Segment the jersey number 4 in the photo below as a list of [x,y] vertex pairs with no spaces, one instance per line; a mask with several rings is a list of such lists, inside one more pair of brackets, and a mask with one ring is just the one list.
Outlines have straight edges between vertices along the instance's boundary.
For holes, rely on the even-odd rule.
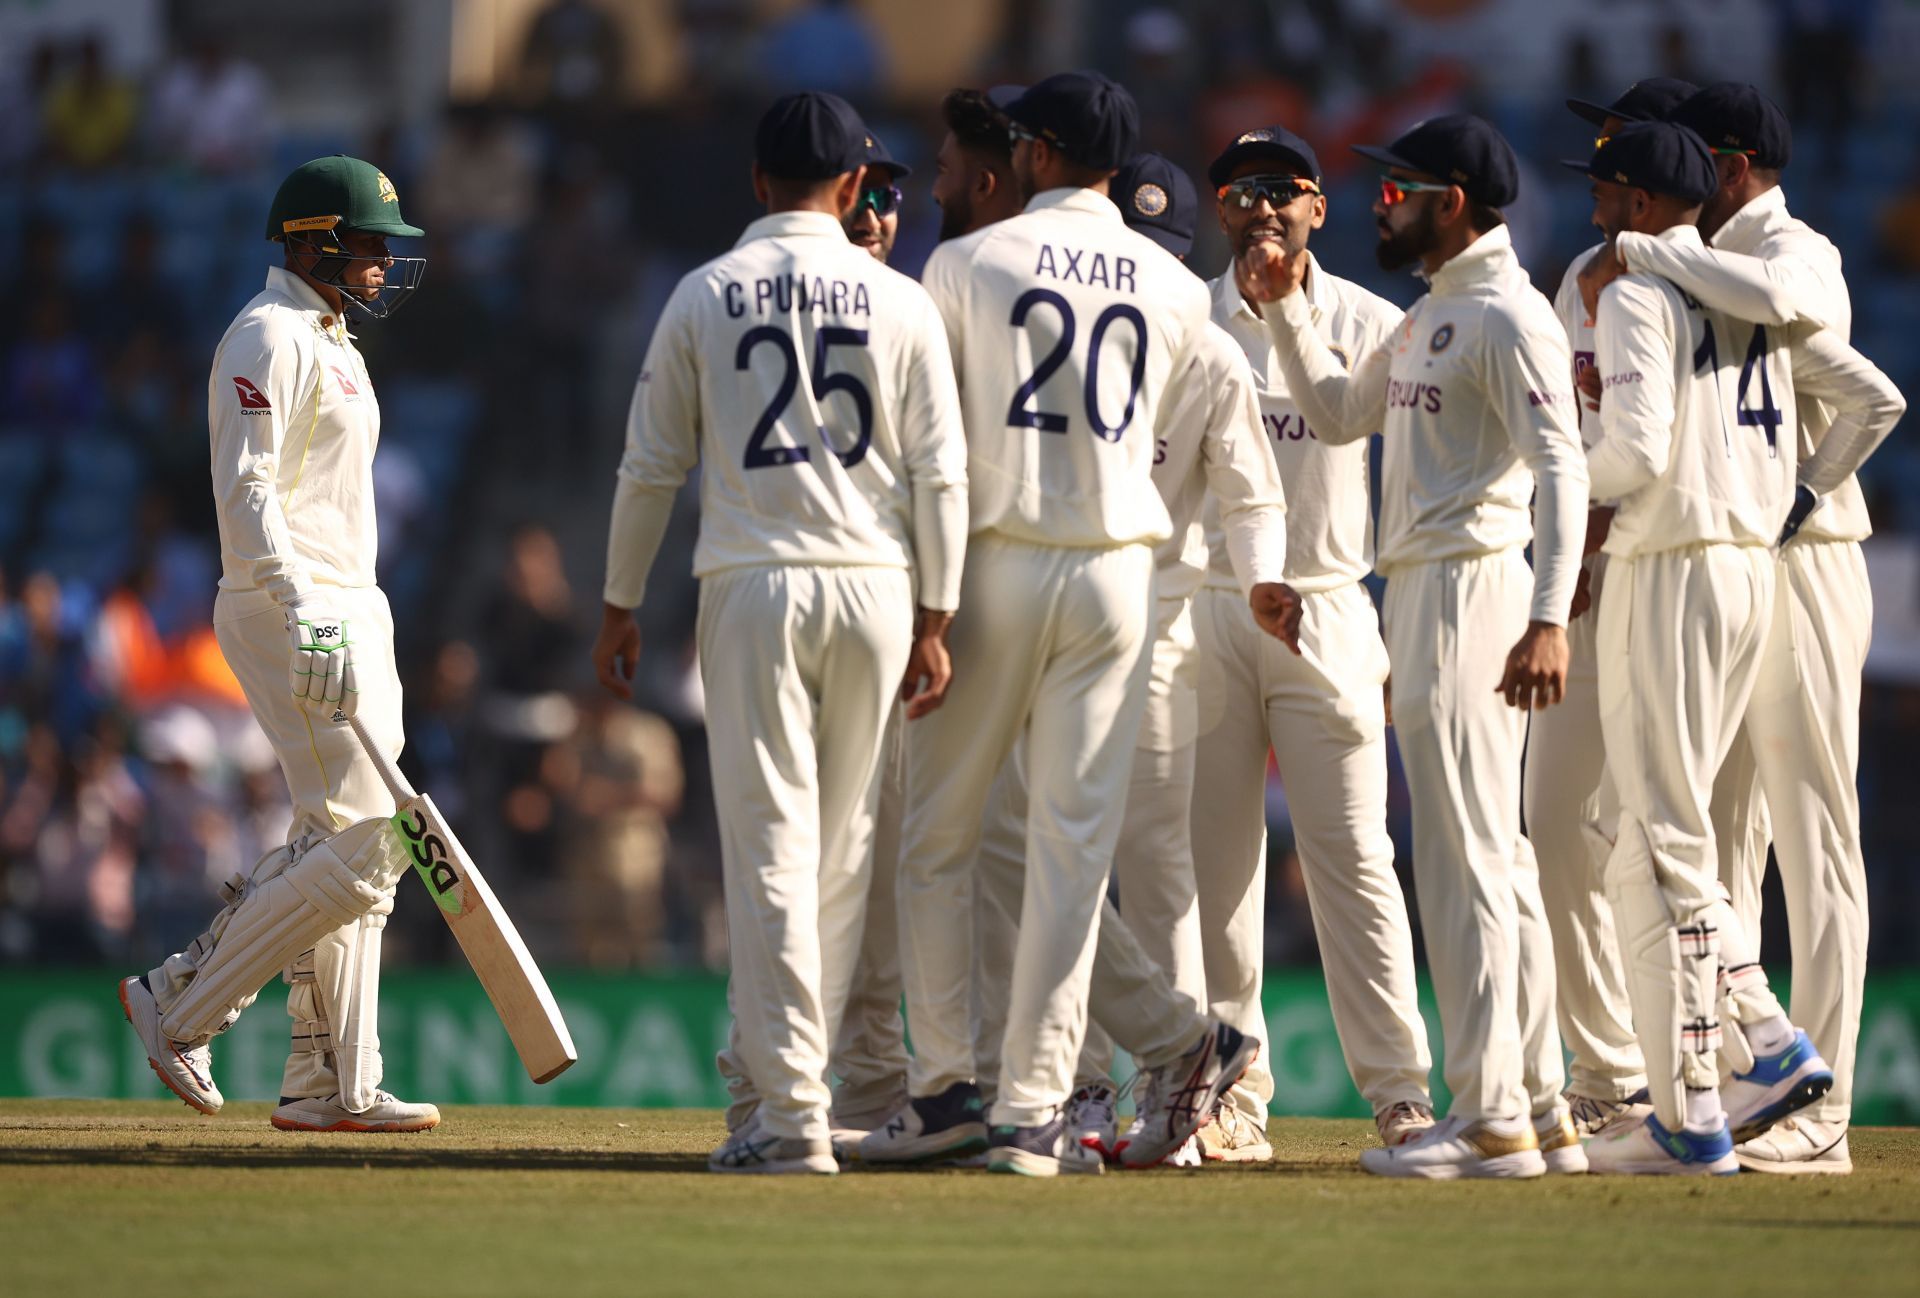
[[[1095,435],[1108,442],[1118,442],[1133,418],[1146,366],[1147,334],[1145,321],[1140,311],[1131,305],[1115,304],[1107,307],[1096,319],[1089,336],[1084,383],[1084,404],[1087,421]],[[1068,431],[1069,416],[1031,409],[1039,390],[1068,359],[1075,338],[1076,320],[1070,303],[1056,291],[1036,288],[1023,293],[1014,303],[1010,323],[1017,328],[1024,328],[1031,310],[1040,305],[1051,307],[1058,315],[1062,326],[1056,344],[1038,363],[1032,374],[1017,387],[1008,410],[1007,425],[1016,428],[1038,428],[1041,432],[1063,434]],[[1136,337],[1127,399],[1117,424],[1107,425],[1100,409],[1098,380],[1102,349],[1109,328],[1121,320],[1131,325]]]
[[[1784,421],[1784,414],[1774,403],[1766,362],[1767,338],[1765,327],[1756,325],[1745,357],[1737,386],[1735,409],[1737,423],[1742,426],[1757,426],[1763,428],[1770,454],[1777,455],[1777,430]],[[1719,366],[1716,336],[1711,321],[1704,321],[1704,336],[1693,357],[1695,372],[1717,371]],[[1756,372],[1759,380],[1759,404],[1756,408],[1748,404]]]
[[[743,458],[743,468],[750,470],[810,461],[810,448],[803,445],[767,445],[768,441],[797,390],[799,367],[794,341],[785,330],[764,324],[744,333],[736,350],[736,371],[748,371],[752,352],[763,343],[773,346],[785,365],[775,394],[751,432]],[[819,402],[836,392],[844,392],[853,404],[859,435],[845,452],[835,447],[824,425],[818,429],[821,441],[846,469],[863,461],[871,444],[873,409],[870,391],[862,378],[850,373],[827,374],[830,350],[837,346],[868,346],[867,330],[827,326],[816,331],[811,370],[811,391]]]

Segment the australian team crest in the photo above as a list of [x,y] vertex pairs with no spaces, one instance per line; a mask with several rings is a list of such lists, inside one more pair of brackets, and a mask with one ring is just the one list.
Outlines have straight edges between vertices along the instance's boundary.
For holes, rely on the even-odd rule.
[[1169,206],[1169,196],[1164,188],[1154,183],[1146,183],[1136,189],[1133,196],[1133,204],[1140,215],[1151,218],[1165,214]]
[[391,180],[382,172],[376,172],[378,193],[380,201],[384,203],[397,203],[397,193]]
[[1454,326],[1449,323],[1441,326],[1435,331],[1430,340],[1429,347],[1430,353],[1437,354],[1445,350],[1454,339]]

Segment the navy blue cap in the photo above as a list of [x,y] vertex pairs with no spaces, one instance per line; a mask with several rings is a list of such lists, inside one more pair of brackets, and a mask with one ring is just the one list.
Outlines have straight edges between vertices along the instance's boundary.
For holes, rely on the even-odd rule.
[[1207,172],[1209,184],[1216,189],[1229,183],[1233,172],[1244,163],[1251,161],[1271,161],[1291,174],[1302,175],[1319,183],[1323,174],[1315,152],[1305,140],[1281,126],[1276,125],[1247,131],[1235,139],[1210,165]]
[[985,94],[992,106],[1004,113],[1009,107],[1026,93],[1029,87],[1016,84],[1001,84],[988,89]]
[[1633,122],[1605,140],[1587,164],[1565,163],[1598,180],[1620,184],[1698,204],[1713,194],[1718,184],[1712,156],[1703,140],[1690,128],[1671,122]]
[[1194,241],[1199,203],[1197,192],[1186,172],[1159,153],[1147,152],[1136,155],[1109,182],[1109,192],[1128,226],[1146,236],[1177,257],[1186,256]]
[[911,174],[911,169],[905,164],[894,160],[878,136],[869,134],[867,138],[868,146],[863,160],[869,168],[885,172],[893,183]]
[[1610,117],[1629,122],[1667,120],[1679,105],[1699,90],[1693,83],[1671,77],[1651,77],[1637,81],[1610,104],[1602,105],[1589,101],[1571,98],[1564,101],[1571,111],[1596,126],[1601,126]]
[[823,180],[861,167],[875,141],[857,111],[839,96],[818,92],[801,92],[779,98],[760,119],[755,132],[755,160],[764,172],[776,178],[790,180]]
[[1671,119],[1697,131],[1710,148],[1749,152],[1754,166],[1775,169],[1784,167],[1790,162],[1792,145],[1791,128],[1785,115],[1775,103],[1750,84],[1724,81],[1704,88],[1684,102],[1673,114]]
[[1423,173],[1460,187],[1470,199],[1496,209],[1512,203],[1518,194],[1518,163],[1509,142],[1489,123],[1471,114],[1449,114],[1423,120],[1388,146],[1353,146],[1354,152],[1388,166]]
[[1070,162],[1095,170],[1118,170],[1136,151],[1139,129],[1139,111],[1133,96],[1123,87],[1096,71],[1055,74],[1037,83],[1004,109],[1011,120],[1059,150]]

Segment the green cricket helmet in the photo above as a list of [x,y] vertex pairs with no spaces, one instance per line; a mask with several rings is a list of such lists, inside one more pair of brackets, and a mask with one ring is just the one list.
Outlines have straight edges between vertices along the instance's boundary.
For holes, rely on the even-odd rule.
[[348,310],[362,318],[378,320],[390,316],[418,289],[426,265],[424,257],[392,257],[385,284],[369,299],[346,290],[342,278],[353,262],[374,259],[349,255],[338,235],[350,231],[402,237],[422,237],[425,232],[403,220],[395,187],[385,174],[366,161],[338,154],[306,162],[283,180],[270,207],[266,237],[317,257],[309,272],[316,280],[339,289]]

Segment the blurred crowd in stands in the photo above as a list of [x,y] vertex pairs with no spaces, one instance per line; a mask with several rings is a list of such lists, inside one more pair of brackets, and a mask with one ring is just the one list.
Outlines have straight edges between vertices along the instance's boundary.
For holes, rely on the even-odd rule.
[[[341,150],[372,158],[393,178],[409,218],[427,229],[425,287],[396,319],[357,331],[384,413],[377,469],[382,584],[393,603],[408,704],[406,769],[453,819],[545,961],[609,968],[722,966],[725,940],[687,566],[698,513],[687,493],[642,615],[647,650],[635,708],[598,694],[586,661],[625,405],[653,317],[679,274],[725,249],[755,212],[744,174],[752,121],[773,93],[803,86],[839,90],[866,111],[894,155],[915,166],[894,265],[915,274],[939,224],[926,190],[940,130],[936,101],[890,99],[887,44],[857,5],[804,2],[765,24],[749,0],[684,0],[675,7],[682,88],[654,105],[624,95],[632,41],[596,0],[554,0],[531,18],[499,94],[406,124],[392,114],[351,135],[283,119],[270,74],[192,23],[174,23],[172,54],[141,70],[116,66],[95,34],[0,50],[0,335],[0,963],[149,963],[198,932],[219,881],[283,838],[285,788],[207,626],[218,562],[206,461],[205,388],[213,344],[276,257],[262,224],[277,179],[306,158]],[[1012,4],[975,83],[1029,80],[1059,60],[1105,67],[1140,98],[1148,141],[1198,174],[1224,141],[1250,127],[1284,121],[1318,143],[1333,209],[1313,248],[1332,267],[1405,304],[1418,285],[1374,270],[1368,181],[1344,145],[1386,137],[1432,111],[1463,106],[1497,120],[1529,165],[1512,217],[1524,260],[1549,294],[1569,257],[1592,242],[1585,184],[1553,161],[1587,152],[1592,132],[1558,105],[1566,95],[1610,100],[1620,52],[1570,34],[1553,92],[1515,95],[1471,60],[1430,52],[1388,23],[1390,5],[1205,0],[1175,7],[1127,2],[1064,46],[1053,6]],[[1758,66],[1735,66],[1679,19],[1642,22],[1638,73],[1757,80],[1779,96],[1800,128],[1786,186],[1794,209],[1841,244],[1855,298],[1854,340],[1911,394],[1920,390],[1920,161],[1913,99],[1877,95],[1864,58],[1879,4],[1778,2]],[[1870,688],[1862,772],[1878,953],[1898,957],[1920,925],[1920,832],[1899,791],[1920,718],[1914,681],[1894,678]],[[1911,546],[1920,529],[1920,443],[1900,434],[1873,462],[1867,485],[1886,544]],[[1312,961],[1312,938],[1276,780],[1269,952],[1276,961]],[[446,959],[446,931],[404,883],[389,958]],[[1395,771],[1393,823],[1404,861],[1409,847],[1404,792]],[[1208,233],[1192,263],[1211,276],[1224,254]]]

